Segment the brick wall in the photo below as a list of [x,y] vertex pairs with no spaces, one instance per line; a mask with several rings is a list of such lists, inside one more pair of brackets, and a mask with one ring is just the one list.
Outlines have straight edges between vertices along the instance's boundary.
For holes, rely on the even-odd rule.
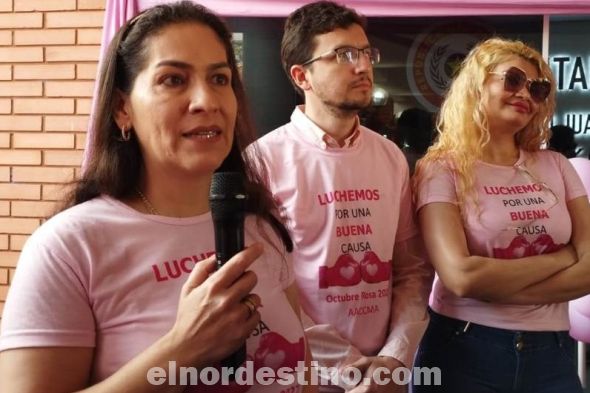
[[0,317],[19,254],[25,241],[54,207],[61,194],[62,184],[73,179],[79,169],[84,144],[100,46],[105,0],[0,0]]

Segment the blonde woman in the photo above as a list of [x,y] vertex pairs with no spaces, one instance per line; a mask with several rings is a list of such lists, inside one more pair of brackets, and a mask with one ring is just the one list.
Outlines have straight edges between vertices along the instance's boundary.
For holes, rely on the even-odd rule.
[[549,123],[555,104],[555,82],[549,67],[538,52],[521,42],[494,38],[478,44],[467,56],[443,103],[437,126],[439,133],[438,140],[419,163],[414,181],[419,221],[429,254],[438,274],[431,300],[431,321],[419,349],[416,362],[419,367],[440,367],[442,386],[415,386],[414,392],[480,392],[582,392],[573,361],[573,344],[568,335],[567,301],[590,292],[590,226],[590,208],[583,185],[566,158],[558,153],[541,149],[550,136]]

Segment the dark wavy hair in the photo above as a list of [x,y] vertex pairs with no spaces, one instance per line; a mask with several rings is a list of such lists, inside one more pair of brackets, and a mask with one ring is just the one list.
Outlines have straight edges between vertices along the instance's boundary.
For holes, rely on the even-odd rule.
[[249,196],[246,209],[248,213],[254,214],[268,222],[283,241],[288,251],[292,251],[292,242],[286,228],[276,217],[277,207],[270,193],[248,159],[245,159],[242,153],[244,148],[255,139],[253,124],[248,110],[244,89],[237,66],[231,39],[231,34],[223,21],[216,15],[206,8],[190,1],[182,1],[171,4],[162,4],[146,10],[128,22],[117,32],[109,46],[100,71],[98,91],[93,122],[92,151],[81,179],[75,182],[73,190],[67,195],[61,207],[63,209],[82,203],[103,194],[119,199],[133,196],[143,175],[144,165],[139,143],[132,133],[129,141],[121,141],[121,133],[114,119],[117,90],[129,95],[139,73],[147,66],[149,45],[149,39],[171,25],[185,23],[195,23],[205,25],[213,30],[224,46],[232,74],[231,85],[238,104],[238,110],[233,142],[229,153],[217,171],[232,171],[242,173]]
[[366,29],[366,18],[360,15],[354,10],[330,1],[319,1],[302,6],[289,15],[285,23],[281,46],[281,59],[284,70],[298,93],[303,96],[303,93],[299,87],[295,85],[291,79],[290,70],[293,65],[304,63],[311,58],[317,44],[315,40],[316,36],[334,31],[339,28],[346,29],[355,23]]

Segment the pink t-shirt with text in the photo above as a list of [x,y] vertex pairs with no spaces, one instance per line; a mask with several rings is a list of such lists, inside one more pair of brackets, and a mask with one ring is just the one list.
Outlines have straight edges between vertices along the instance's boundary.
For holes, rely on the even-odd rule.
[[[195,265],[214,252],[213,224],[210,213],[188,218],[172,218],[142,214],[109,197],[99,197],[57,214],[35,232],[24,247],[5,307],[0,333],[0,350],[29,347],[95,347],[95,354],[92,371],[92,383],[105,379],[169,331],[175,322],[180,290]],[[305,349],[303,329],[284,292],[294,279],[289,256],[269,225],[263,225],[264,232],[277,248],[262,237],[253,217],[246,218],[246,245],[259,241],[265,243],[265,252],[251,267],[259,280],[253,291],[262,298],[261,323],[247,340],[248,359],[254,361],[254,370],[264,366],[277,370],[281,367],[296,367],[298,361],[304,361]],[[298,392],[300,386],[212,386],[199,385],[187,388],[185,392]]]
[[[295,244],[293,262],[303,310],[312,320],[308,325],[304,322],[314,358],[322,365],[339,366],[356,350],[366,356],[383,355],[392,356],[411,366],[415,349],[426,325],[425,307],[417,293],[429,286],[428,268],[422,265],[408,266],[407,261],[392,261],[395,246],[417,235],[417,229],[414,223],[407,162],[395,144],[369,129],[361,127],[351,147],[331,148],[320,136],[324,132],[305,115],[300,106],[292,113],[291,122],[257,140],[256,147],[261,156],[269,187],[284,212]],[[407,269],[413,272],[398,285],[398,270]],[[317,333],[317,327],[325,327],[326,334]],[[340,338],[326,332],[332,328]],[[348,349],[346,342],[354,347]]]
[[[544,150],[534,153],[521,151],[519,161],[513,166],[499,166],[478,161],[475,165],[474,184],[478,199],[479,211],[470,198],[464,205],[464,227],[470,254],[507,260],[496,263],[510,263],[509,259],[519,258],[553,252],[569,243],[572,231],[570,217],[566,202],[586,194],[580,179],[566,158],[558,153]],[[457,297],[437,279],[434,285],[431,306],[437,312],[455,318],[493,327],[516,330],[569,330],[567,303],[530,305],[495,304],[474,299]],[[443,202],[457,204],[457,180],[452,170],[445,165],[430,164],[426,169],[418,191],[417,210],[428,203]]]

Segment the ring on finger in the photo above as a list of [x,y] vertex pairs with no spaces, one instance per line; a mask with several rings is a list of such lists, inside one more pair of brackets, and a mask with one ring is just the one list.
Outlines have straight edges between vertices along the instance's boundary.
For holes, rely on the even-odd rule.
[[242,301],[242,302],[248,309],[248,319],[255,313],[258,307],[256,303],[253,299],[251,295],[247,295]]

